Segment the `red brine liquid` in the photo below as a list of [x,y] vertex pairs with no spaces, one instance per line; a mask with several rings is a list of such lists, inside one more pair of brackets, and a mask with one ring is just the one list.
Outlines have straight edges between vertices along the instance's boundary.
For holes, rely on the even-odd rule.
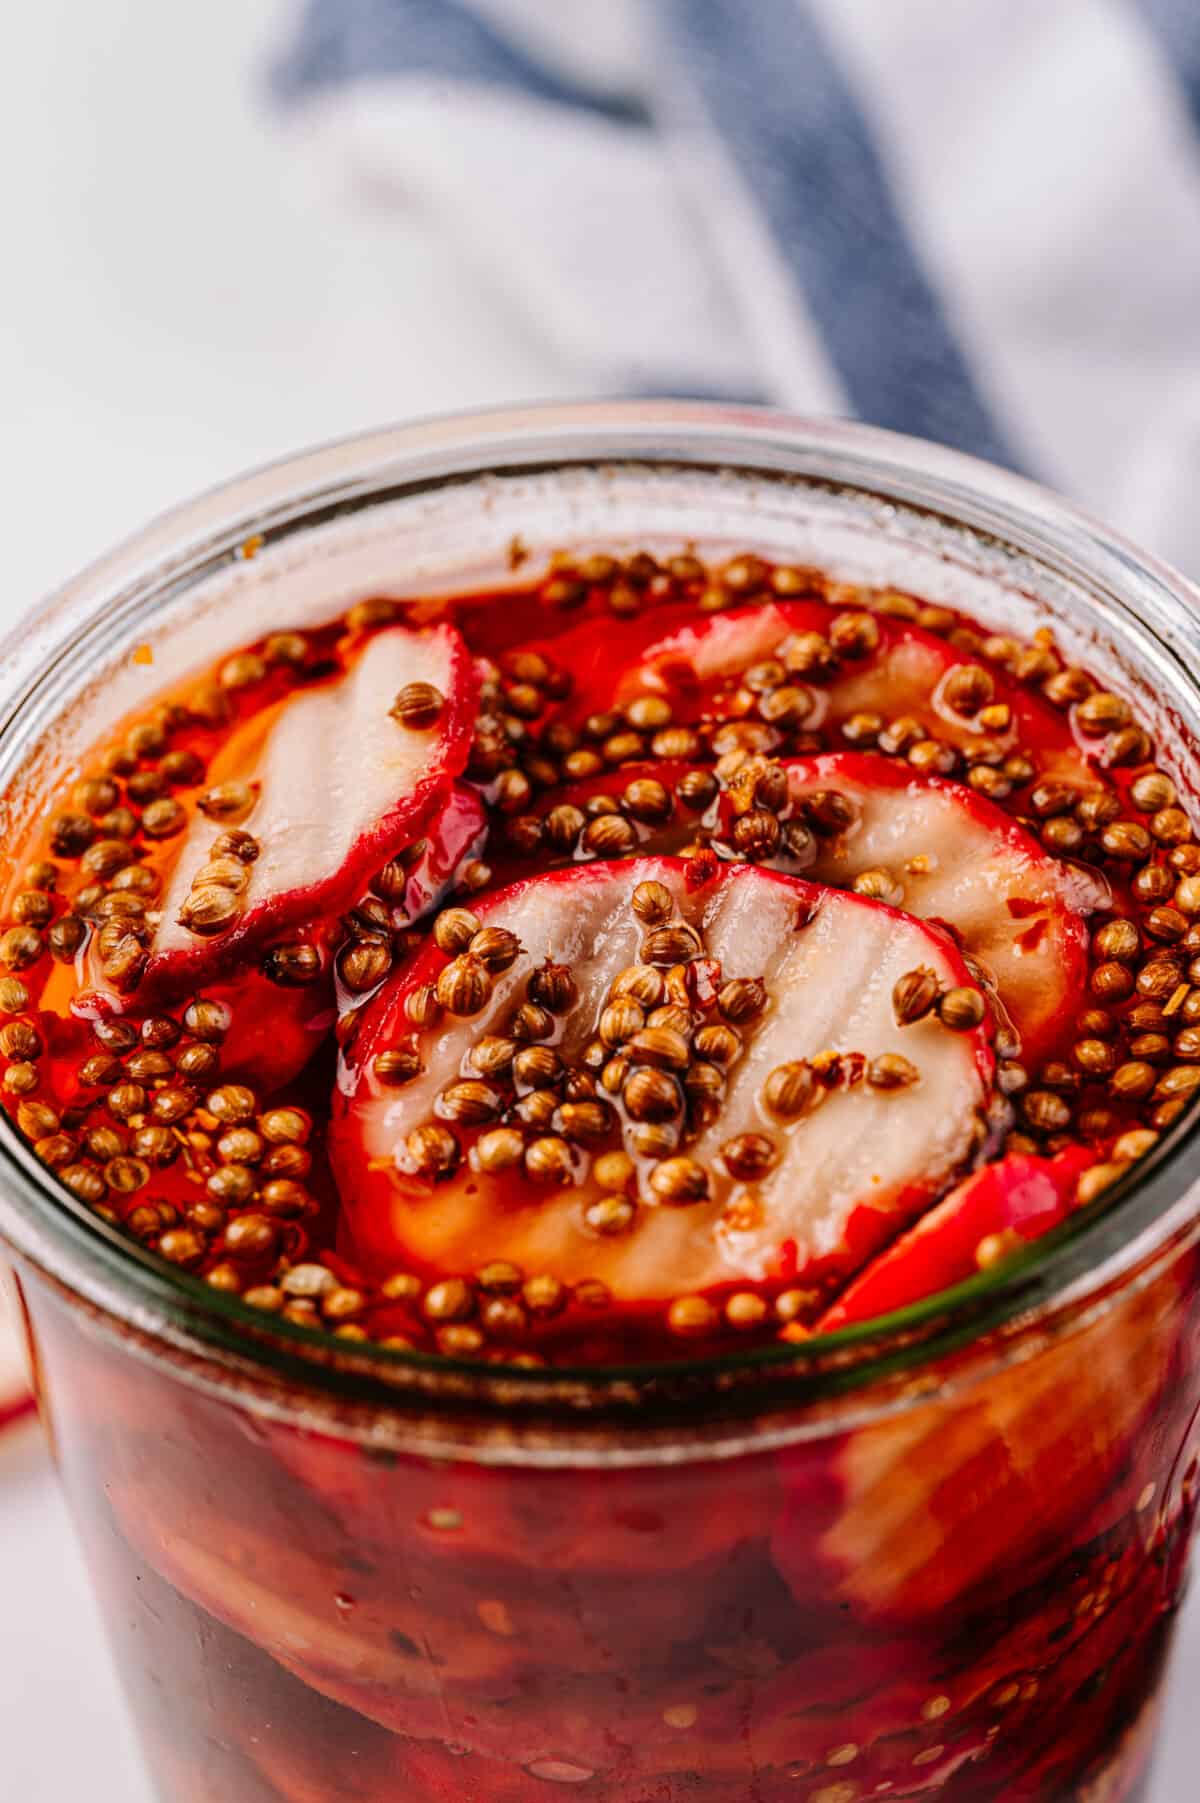
[[[78,1201],[255,1320],[469,1365],[600,1370],[742,1354],[873,1321],[1004,1262],[1103,1199],[1187,1110],[1200,1083],[1200,843],[1143,723],[1044,634],[1024,643],[913,595],[854,587],[745,553],[718,566],[639,555],[563,557],[528,590],[359,603],[326,627],[275,633],[144,706],[44,805],[42,837],[12,852],[0,940],[3,1100],[23,1137]],[[251,1415],[103,1342],[46,1290],[27,1296],[52,1431],[165,1797],[233,1803],[537,1803],[568,1790],[586,1803],[839,1803],[938,1795],[953,1803],[1131,1803],[1143,1797],[1160,1669],[1183,1579],[1195,1493],[1196,1277],[1190,1255],[1163,1265],[1026,1356],[972,1363],[833,1434],[669,1464],[627,1454],[577,1469],[397,1452],[379,1437]]]

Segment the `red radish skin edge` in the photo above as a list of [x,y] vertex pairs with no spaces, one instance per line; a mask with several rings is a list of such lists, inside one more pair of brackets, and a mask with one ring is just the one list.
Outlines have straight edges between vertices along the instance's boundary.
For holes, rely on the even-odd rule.
[[[781,767],[788,772],[810,773],[816,779],[841,775],[865,788],[901,790],[917,785],[923,790],[944,793],[993,836],[1002,839],[1009,848],[1021,856],[1033,855],[1058,870],[1062,861],[1052,858],[1013,817],[964,783],[932,773],[918,772],[902,761],[881,752],[836,751],[808,757],[780,759]],[[1087,936],[1081,922],[1081,944],[1086,950]]]
[[1096,1160],[1096,1155],[1084,1147],[1073,1147],[1050,1159],[1019,1153],[982,1167],[964,1180],[868,1266],[848,1286],[839,1299],[816,1323],[815,1332],[824,1333],[863,1323],[932,1296],[978,1273],[975,1250],[983,1239],[1011,1228],[1029,1243],[1060,1225],[1074,1210],[1078,1179]]

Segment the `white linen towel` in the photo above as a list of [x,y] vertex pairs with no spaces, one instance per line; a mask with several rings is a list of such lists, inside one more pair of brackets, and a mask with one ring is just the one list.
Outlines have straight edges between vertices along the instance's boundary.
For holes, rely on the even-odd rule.
[[527,320],[595,393],[680,393],[767,400],[802,411],[848,413],[1009,463],[1064,489],[1195,574],[1200,567],[1200,7],[1186,0],[719,0],[308,0],[271,75],[275,105],[330,173],[383,205],[428,207],[459,237],[465,274]]

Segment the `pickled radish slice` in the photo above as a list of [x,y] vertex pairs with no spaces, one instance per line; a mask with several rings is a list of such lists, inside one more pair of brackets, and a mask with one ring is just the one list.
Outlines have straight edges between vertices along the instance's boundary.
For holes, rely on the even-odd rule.
[[[907,913],[948,926],[997,998],[1020,1040],[1019,1054],[1034,1059],[1070,1027],[1087,981],[1088,915],[1112,902],[1101,873],[1051,857],[1012,816],[965,785],[926,773],[880,753],[842,752],[806,759],[781,759],[790,794],[779,820],[805,819],[805,803],[832,790],[850,799],[852,820],[841,833],[820,827],[808,837],[799,863],[780,834],[779,848],[761,861],[839,888],[870,872],[887,878],[889,901]],[[645,763],[609,771],[538,798],[537,814],[547,822],[535,856],[585,862],[599,856],[675,854],[703,833],[724,857],[738,856],[736,785],[707,806],[681,802],[678,787],[707,772],[703,765]],[[528,856],[501,856],[500,874],[506,878],[528,867]],[[598,796],[610,796],[618,812],[596,818],[587,812]]]
[[[701,712],[770,721],[772,710],[759,704],[748,713],[739,677],[773,659],[783,663],[771,680],[800,691],[803,698],[775,730],[781,744],[793,726],[805,731],[860,715],[879,715],[881,724],[909,718],[949,745],[964,747],[985,738],[1004,750],[1044,751],[1039,774],[1094,787],[1084,754],[1064,742],[1062,719],[1053,706],[997,668],[940,636],[901,619],[802,601],[739,607],[652,639],[648,632],[638,659],[628,658],[604,700],[594,698],[591,705],[624,707],[640,695],[658,694],[670,701],[676,721],[693,721]],[[809,640],[824,644],[825,660],[810,661]],[[849,619],[858,630],[839,642],[839,628]],[[978,688],[978,695],[963,687],[965,672]],[[1007,711],[997,716],[987,711],[989,704]]]
[[964,785],[918,772],[880,754],[843,753],[786,762],[792,804],[803,815],[805,799],[832,789],[852,799],[855,820],[842,834],[817,838],[810,875],[826,883],[845,884],[869,870],[882,870],[892,879],[894,904],[921,918],[948,922],[967,953],[990,977],[1021,1041],[1020,1054],[1032,1058],[1069,1028],[1087,982],[1087,914],[1110,901],[1102,878],[1050,856],[1011,816]]
[[[138,998],[187,991],[231,966],[269,936],[351,904],[385,863],[414,843],[468,754],[476,688],[470,657],[460,635],[447,625],[423,631],[391,627],[369,639],[345,675],[289,696],[265,719],[255,715],[210,770],[208,793],[237,785],[248,807],[235,806],[220,819],[196,810],[169,877]],[[428,708],[405,720],[392,713],[399,695],[417,684],[436,692]],[[258,849],[239,874],[237,857],[223,851],[219,841],[232,825],[252,838]],[[201,905],[216,892],[218,927],[213,931]],[[196,882],[215,866],[214,880]]]
[[1164,1389],[1178,1325],[1178,1278],[1170,1274],[1149,1293],[1125,1295],[1107,1316],[1104,1334],[1073,1332],[1039,1347],[1038,1357],[1010,1364],[997,1352],[991,1368],[926,1403],[877,1420],[847,1434],[829,1472],[813,1485],[811,1467],[800,1452],[783,1460],[783,1475],[794,1491],[773,1538],[775,1562],[799,1598],[810,1594],[815,1572],[823,1592],[833,1571],[842,1600],[872,1617],[935,1620],[942,1609],[994,1604],[1003,1607],[1062,1559],[1065,1547],[1084,1544],[1133,1510],[1155,1465],[1155,1412],[1178,1406]]
[[[472,1581],[454,1592],[439,1591],[433,1608],[417,1597],[373,1596],[371,1583],[355,1580],[353,1607],[342,1614],[330,1592],[330,1568],[301,1545],[236,1533],[229,1547],[182,1532],[165,1533],[128,1487],[115,1490],[113,1513],[124,1535],[159,1576],[206,1613],[240,1634],[313,1691],[405,1736],[425,1734],[432,1707],[460,1744],[522,1761],[559,1754],[562,1745],[545,1702],[547,1630],[564,1702],[582,1691],[602,1702],[604,1720],[636,1714],[625,1672],[638,1670],[638,1641],[632,1626],[641,1616],[643,1641],[679,1623],[680,1644],[699,1630],[710,1572],[700,1571],[692,1595],[671,1599],[667,1584],[655,1583],[640,1609],[611,1607],[595,1621],[590,1670],[574,1667],[571,1628],[556,1597],[534,1609],[511,1604],[511,1634],[485,1625],[499,1618],[485,1604],[508,1574],[504,1566],[471,1570]],[[581,1721],[571,1739],[578,1752],[585,1734],[595,1763],[605,1759],[604,1728]],[[611,1646],[605,1635],[606,1619],[621,1623],[623,1635]],[[537,1681],[538,1695],[522,1696],[522,1681]],[[593,1612],[581,1601],[580,1613],[589,1621]]]
[[971,1174],[913,1227],[860,1273],[818,1323],[819,1331],[831,1331],[879,1316],[924,1298],[976,1274],[992,1251],[1000,1257],[1060,1225],[1074,1211],[1078,1178],[1095,1160],[1093,1152],[1074,1146],[1051,1159],[1016,1153]]
[[[900,1029],[893,1014],[893,987],[908,971],[925,966],[945,989],[970,983],[965,964],[947,936],[880,904],[749,866],[723,866],[696,887],[696,866],[664,858],[554,871],[475,901],[477,922],[513,934],[521,949],[505,969],[481,977],[469,952],[456,961],[431,944],[368,1004],[335,1107],[331,1152],[352,1238],[367,1265],[385,1271],[406,1260],[439,1272],[465,1272],[498,1258],[566,1280],[601,1279],[619,1300],[649,1302],[738,1280],[788,1279],[801,1272],[848,1274],[938,1194],[979,1148],[993,1061],[982,1030],[953,1033],[934,1016]],[[602,1077],[583,1113],[563,1071],[585,1071],[584,1050],[618,1024],[606,1012],[613,984],[643,957],[678,967],[671,982],[685,985],[690,1010],[656,1020],[654,999],[624,1010],[632,1070],[616,1102]],[[481,1080],[479,1059],[494,1056],[547,961],[570,972],[570,1002],[542,1023],[541,1052],[519,1045],[508,1077]],[[635,1181],[603,1211],[605,1164],[596,1155],[623,1146],[634,1161]],[[450,1010],[436,1025],[414,1032],[409,1000],[432,985]],[[642,884],[655,884],[664,909],[657,929],[636,917],[631,899]],[[712,1063],[699,1028],[723,1024],[728,1073]],[[503,1121],[514,1157],[497,1169],[486,1129]],[[518,1111],[539,1084],[553,1092],[557,1106],[535,1103],[533,1126]]]
[[[769,1454],[742,1464],[724,1483],[738,1505],[732,1514],[712,1510],[705,1487],[695,1482],[695,1465],[685,1474],[669,1466],[591,1472],[584,1494],[570,1472],[545,1472],[540,1476],[536,1574],[522,1575],[522,1602],[536,1603],[568,1576],[591,1619],[611,1605],[611,1585],[618,1574],[636,1575],[660,1625],[680,1612],[679,1638],[697,1628],[683,1618],[694,1602],[694,1585],[680,1578],[730,1558],[737,1549],[768,1534],[778,1503],[775,1463]],[[480,1467],[467,1460],[407,1460],[382,1468],[369,1451],[314,1433],[274,1427],[265,1432],[273,1455],[325,1519],[335,1523],[344,1545],[386,1556],[400,1519],[411,1522],[410,1573],[402,1582],[420,1581],[425,1598],[453,1581],[468,1583],[476,1566],[491,1571],[514,1557],[529,1529],[522,1519],[522,1487],[509,1470]],[[597,1621],[603,1646],[622,1636],[624,1610],[613,1610],[614,1619]],[[675,1590],[669,1601],[657,1593],[659,1578]]]

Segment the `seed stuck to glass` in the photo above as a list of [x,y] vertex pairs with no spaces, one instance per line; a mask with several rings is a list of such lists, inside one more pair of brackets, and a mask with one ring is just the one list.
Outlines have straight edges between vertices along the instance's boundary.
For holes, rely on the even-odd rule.
[[1126,726],[1130,718],[1130,711],[1127,703],[1119,697],[1109,692],[1097,690],[1078,702],[1074,711],[1074,721],[1082,732],[1090,736],[1100,736],[1114,729]]
[[19,1105],[17,1112],[17,1124],[24,1137],[33,1140],[40,1140],[58,1132],[61,1121],[60,1113],[48,1104],[41,1102],[26,1102]]
[[854,879],[852,886],[854,892],[869,899],[881,901],[891,906],[898,906],[902,903],[904,894],[903,887],[886,868],[878,867],[860,872]]
[[14,898],[11,912],[14,920],[17,924],[43,928],[49,923],[53,914],[53,903],[49,895],[37,890],[19,892]]
[[1089,978],[1089,986],[1093,995],[1105,1003],[1119,1002],[1127,998],[1134,991],[1135,979],[1133,972],[1122,963],[1108,961],[1094,967]]
[[609,1002],[602,1012],[599,1023],[599,1036],[605,1045],[612,1048],[618,1048],[622,1046],[644,1027],[645,1014],[641,1005],[629,995],[625,995]]
[[573,849],[587,823],[587,818],[580,809],[571,804],[564,803],[556,806],[549,811],[541,824],[541,835],[549,848],[559,852],[568,852]]
[[682,922],[655,929],[648,933],[642,944],[640,956],[643,963],[662,969],[681,963],[689,962],[703,951],[702,942],[694,929]]
[[697,1057],[725,1071],[734,1063],[742,1049],[741,1037],[731,1025],[725,1022],[714,1022],[701,1027],[694,1036],[693,1045]]
[[694,813],[703,813],[716,798],[719,788],[718,780],[712,772],[701,769],[683,774],[676,786],[676,797],[681,804]]
[[489,1034],[482,1037],[471,1049],[468,1055],[472,1068],[482,1077],[503,1077],[511,1071],[518,1043],[510,1038]]
[[51,1169],[58,1169],[70,1163],[76,1158],[79,1147],[73,1136],[63,1133],[56,1133],[36,1140],[34,1147],[35,1153],[39,1160]]
[[550,1088],[558,1084],[563,1074],[563,1066],[560,1056],[552,1047],[542,1044],[524,1044],[515,1052],[512,1062],[512,1073],[514,1082],[519,1091],[542,1090]]
[[144,810],[141,823],[143,834],[152,839],[165,839],[181,831],[187,822],[186,812],[179,802],[172,798],[165,797],[152,801]]
[[47,933],[47,943],[51,956],[56,962],[69,964],[73,963],[87,936],[88,930],[86,922],[75,913],[67,913],[51,924]]
[[224,1232],[224,1249],[233,1258],[250,1262],[258,1262],[272,1256],[279,1246],[280,1228],[276,1221],[264,1214],[248,1212],[230,1221]]
[[206,1188],[209,1197],[227,1207],[241,1207],[251,1202],[255,1194],[256,1180],[255,1174],[249,1167],[230,1163],[212,1172],[207,1179]]
[[592,1165],[592,1176],[602,1189],[614,1191],[625,1189],[633,1180],[636,1171],[632,1160],[625,1151],[610,1151],[599,1155]]
[[1135,873],[1131,886],[1134,896],[1138,901],[1150,904],[1163,902],[1170,898],[1174,885],[1172,870],[1167,864],[1145,864]]
[[77,1076],[80,1083],[89,1087],[110,1087],[120,1082],[124,1072],[124,1068],[119,1059],[108,1054],[98,1053],[91,1056],[78,1068]]
[[252,1120],[257,1112],[257,1099],[253,1090],[245,1084],[228,1083],[222,1085],[208,1094],[205,1100],[206,1109],[219,1121],[230,1126],[243,1124]]
[[[259,1208],[283,1219],[294,1219],[313,1212],[314,1205],[311,1197],[294,1175],[273,1174],[262,1186],[257,1198]],[[289,1146],[277,1148],[264,1159],[263,1171],[281,1172],[280,1153],[296,1154],[298,1148]],[[307,1171],[307,1162],[296,1164],[294,1157],[292,1161],[296,1170]],[[301,1153],[301,1159],[307,1161],[307,1154]]]

